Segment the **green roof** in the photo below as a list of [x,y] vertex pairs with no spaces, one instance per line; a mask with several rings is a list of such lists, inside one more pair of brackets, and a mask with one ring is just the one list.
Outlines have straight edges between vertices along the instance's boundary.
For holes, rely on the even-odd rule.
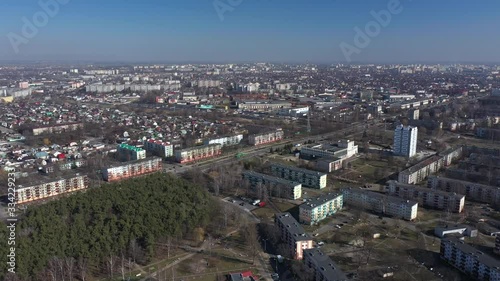
[[133,146],[126,144],[120,144],[118,147],[122,149],[132,150],[138,152],[144,150],[141,148],[139,148],[135,146]]

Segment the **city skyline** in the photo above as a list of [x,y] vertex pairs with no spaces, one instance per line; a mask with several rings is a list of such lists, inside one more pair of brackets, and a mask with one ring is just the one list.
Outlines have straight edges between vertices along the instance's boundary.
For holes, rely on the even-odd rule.
[[[494,17],[500,3],[485,0],[479,8],[473,1],[448,2],[414,1],[405,0],[355,1],[319,1],[312,3],[299,0],[287,1],[287,5],[272,0],[250,1],[205,0],[201,1],[118,1],[43,0],[39,1],[6,1],[0,3],[4,23],[0,28],[3,38],[0,42],[0,62],[13,62],[43,61],[156,63],[231,63],[254,62],[299,63],[500,63],[500,54],[494,50],[500,45],[500,40],[492,35],[500,21]],[[365,32],[373,21],[379,24],[363,44],[356,44],[357,29]],[[47,21],[39,14],[46,11],[43,7],[54,1],[59,1],[57,9],[47,10]],[[27,22],[32,23],[37,31],[27,35],[22,31]],[[346,44],[356,49],[348,59],[341,45]],[[380,16],[391,5],[397,7],[388,19]]]

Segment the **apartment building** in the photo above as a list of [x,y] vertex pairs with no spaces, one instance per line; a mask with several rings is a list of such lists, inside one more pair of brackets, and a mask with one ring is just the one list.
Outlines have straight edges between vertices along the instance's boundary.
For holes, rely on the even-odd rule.
[[158,157],[152,157],[152,158],[137,160],[127,163],[123,165],[121,164],[102,169],[103,178],[105,181],[112,182],[135,177],[152,173],[157,172],[162,170],[162,159]]
[[71,193],[77,191],[87,189],[89,186],[89,181],[87,175],[82,175],[76,174],[76,176],[62,178],[54,180],[44,181],[38,182],[29,186],[25,187],[21,185],[17,186],[15,193],[15,198],[17,203],[20,204],[39,200],[63,194]]
[[469,200],[493,204],[494,205],[500,205],[500,187],[486,185],[443,177],[432,176],[428,178],[427,186],[430,188],[436,190],[440,190],[448,192],[452,192],[465,195]]
[[250,145],[254,145],[255,146],[270,143],[276,142],[282,140],[284,137],[284,133],[281,128],[276,130],[276,131],[265,133],[260,134],[250,135],[248,140]]
[[412,157],[416,154],[417,142],[418,132],[418,128],[415,127],[399,125],[396,128],[394,132],[394,144],[393,146],[394,150],[394,154],[403,156],[408,157]]
[[270,196],[289,199],[295,200],[300,198],[302,195],[302,184],[295,182],[272,176],[251,171],[243,171],[243,178],[249,181],[250,185],[255,188],[260,185],[268,186]]
[[310,268],[314,270],[315,277],[315,281],[347,281],[348,279],[344,272],[340,269],[338,265],[334,263],[329,256],[324,254],[320,249],[307,249],[303,251],[304,253],[304,263]]
[[304,250],[313,248],[313,244],[312,237],[306,233],[302,226],[296,221],[290,213],[275,214],[275,225],[279,228],[281,235],[282,240],[286,243],[289,249],[289,253],[291,257],[298,260],[302,260],[304,257]]
[[65,124],[61,124],[44,126],[33,128],[32,131],[33,135],[36,136],[44,134],[52,134],[57,133],[74,131],[79,129],[83,129],[83,123],[69,123]]
[[134,146],[126,144],[122,144],[118,145],[117,150],[118,157],[120,161],[132,161],[144,159],[146,158],[146,152],[144,149]]
[[469,276],[472,280],[489,281],[500,281],[500,261],[480,251],[474,247],[457,238],[443,238],[441,242],[440,252],[441,258],[448,262],[448,263]]
[[343,190],[343,202],[346,204],[391,216],[411,221],[417,217],[418,205],[416,201],[407,200],[396,197],[384,195],[379,193],[364,190],[357,188],[348,188]]
[[498,255],[500,255],[500,235],[497,235],[495,238],[495,244],[494,253]]
[[349,140],[340,140],[336,145],[326,144],[322,144],[302,147],[300,153],[302,158],[311,159],[319,158],[342,159],[346,159],[352,157],[358,153],[358,147],[353,141]]
[[451,165],[455,161],[463,156],[463,147],[457,147],[445,151],[436,155],[430,157],[403,171],[398,174],[398,182],[409,184],[416,184],[421,182],[431,175],[435,173],[440,169],[447,166]]
[[169,142],[165,142],[158,140],[153,139],[149,139],[145,141],[144,142],[144,149],[149,152],[153,153],[155,155],[160,157],[167,158],[173,156],[173,145]]
[[465,203],[465,196],[460,194],[421,187],[418,186],[400,183],[396,181],[388,181],[388,188],[387,188],[389,195],[402,198],[403,199],[408,199],[417,201],[420,205],[431,208],[441,210],[457,213],[462,213]]
[[175,151],[175,158],[177,162],[182,163],[188,163],[205,159],[216,157],[222,154],[222,145],[217,143],[218,144],[211,144],[202,146],[192,147],[180,150]]
[[221,137],[219,138],[210,139],[205,141],[205,145],[212,144],[219,144],[223,147],[228,146],[232,146],[237,145],[241,143],[243,139],[243,134],[237,134],[239,135]]
[[300,183],[304,186],[318,189],[322,189],[326,187],[327,183],[327,174],[300,168],[276,163],[272,163],[271,166],[272,173],[274,176],[284,178],[284,179]]
[[336,213],[343,208],[343,195],[340,193],[329,193],[315,198],[309,199],[304,203],[299,206],[299,219],[300,223],[311,225],[315,224],[324,219]]

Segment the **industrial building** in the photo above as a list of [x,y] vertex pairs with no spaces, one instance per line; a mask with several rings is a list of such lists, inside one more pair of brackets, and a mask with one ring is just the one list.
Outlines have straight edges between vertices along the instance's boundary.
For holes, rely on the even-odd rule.
[[338,158],[341,159],[346,159],[352,157],[358,153],[358,147],[353,141],[347,140],[340,140],[336,145],[326,144],[322,144],[302,147],[300,153],[300,157],[307,159],[325,158],[334,159]]
[[144,149],[149,152],[153,153],[155,155],[160,157],[167,158],[173,156],[173,146],[171,143],[167,142],[163,142],[159,140],[149,139],[145,141],[144,142]]
[[374,192],[363,190],[359,188],[348,188],[343,190],[343,199],[345,204],[361,208],[399,218],[411,221],[417,217],[418,205],[416,201],[405,200],[397,197],[389,196]]
[[249,181],[250,185],[253,187],[260,185],[268,186],[269,190],[268,191],[271,196],[276,197],[290,199],[294,200],[299,199],[302,195],[302,185],[297,182],[291,181],[276,177],[251,171],[243,171],[243,178]]
[[103,178],[106,181],[111,182],[139,176],[161,171],[163,166],[162,163],[162,159],[158,157],[154,157],[146,159],[138,160],[123,164],[116,165],[102,170]]
[[435,227],[434,232],[434,233],[437,237],[442,238],[446,236],[447,235],[459,235],[471,237],[475,237],[478,235],[478,231],[476,228],[466,225],[444,225],[446,226],[441,226]]
[[465,205],[465,196],[463,195],[451,192],[447,192],[418,186],[400,183],[396,181],[388,181],[388,191],[389,195],[399,197],[403,199],[408,199],[417,201],[421,206],[457,213],[461,213]]
[[412,157],[416,154],[417,142],[418,132],[418,128],[415,127],[399,125],[396,128],[394,132],[394,144],[393,146],[394,150],[394,154],[407,157]]
[[117,150],[118,159],[120,159],[120,161],[131,161],[145,159],[146,157],[146,152],[144,149],[134,146],[126,144],[122,144],[118,145]]
[[493,204],[497,206],[500,205],[500,187],[486,185],[443,177],[432,176],[428,178],[427,186],[430,188],[436,190],[440,190],[448,192],[452,192],[465,195],[469,200]]
[[441,239],[441,243],[440,252],[441,258],[462,272],[468,275],[472,280],[489,281],[500,281],[500,261],[480,251],[474,247],[457,238],[447,238]]
[[327,174],[300,168],[276,163],[271,164],[272,175],[288,180],[300,183],[304,186],[318,189],[322,189],[326,187],[327,183]]
[[237,134],[237,135],[221,137],[207,140],[205,141],[205,145],[212,144],[219,144],[223,147],[228,146],[232,146],[237,145],[241,143],[243,139],[243,134]]
[[340,269],[338,265],[334,263],[329,256],[324,254],[320,249],[307,249],[303,251],[304,253],[304,262],[309,268],[314,269],[315,281],[347,281],[348,279],[344,272]]
[[181,163],[188,163],[205,159],[216,157],[222,154],[222,145],[217,143],[215,144],[211,144],[202,146],[192,147],[180,150],[175,151],[175,158],[177,162]]
[[343,208],[343,195],[340,193],[329,193],[312,199],[309,199],[304,203],[299,206],[299,219],[300,223],[311,225],[315,224],[324,219],[336,213]]
[[247,110],[267,111],[278,110],[287,108],[291,108],[292,104],[290,102],[284,101],[267,101],[263,102],[259,101],[242,101],[244,102],[239,102],[236,104],[238,108],[238,109]]
[[282,241],[285,242],[289,249],[290,256],[298,260],[302,260],[304,257],[304,250],[313,248],[313,244],[312,237],[306,233],[302,226],[296,221],[290,213],[275,214],[275,225],[279,228],[281,235]]
[[36,183],[26,187],[20,185],[16,187],[15,194],[16,203],[20,204],[30,202],[47,198],[59,195],[73,192],[86,189],[89,187],[89,181],[87,175],[77,175],[75,176],[62,178],[54,180],[45,181]]
[[254,145],[254,146],[271,143],[279,141],[283,139],[284,137],[284,133],[282,129],[277,129],[276,131],[265,133],[260,134],[250,135],[248,140],[250,145]]

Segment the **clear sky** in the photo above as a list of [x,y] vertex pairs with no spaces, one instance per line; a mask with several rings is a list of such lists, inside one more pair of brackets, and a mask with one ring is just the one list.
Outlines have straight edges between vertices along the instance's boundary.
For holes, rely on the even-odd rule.
[[[343,42],[354,47],[355,27],[362,29],[373,19],[371,11],[387,10],[388,3],[394,0],[50,0],[0,0],[0,60],[67,60],[143,62],[233,62],[254,61],[330,63],[347,61],[339,45]],[[381,28],[379,34],[371,38],[369,43],[351,56],[352,62],[500,62],[500,0],[400,0],[402,11],[398,14],[392,14],[389,24]],[[27,38],[23,35],[24,17],[33,23],[33,17],[43,11],[39,2],[70,1],[59,7],[59,11],[49,18],[48,24],[39,27],[33,38]],[[226,4],[237,3],[220,17],[213,3]],[[14,37],[17,41],[17,54],[11,42]]]

